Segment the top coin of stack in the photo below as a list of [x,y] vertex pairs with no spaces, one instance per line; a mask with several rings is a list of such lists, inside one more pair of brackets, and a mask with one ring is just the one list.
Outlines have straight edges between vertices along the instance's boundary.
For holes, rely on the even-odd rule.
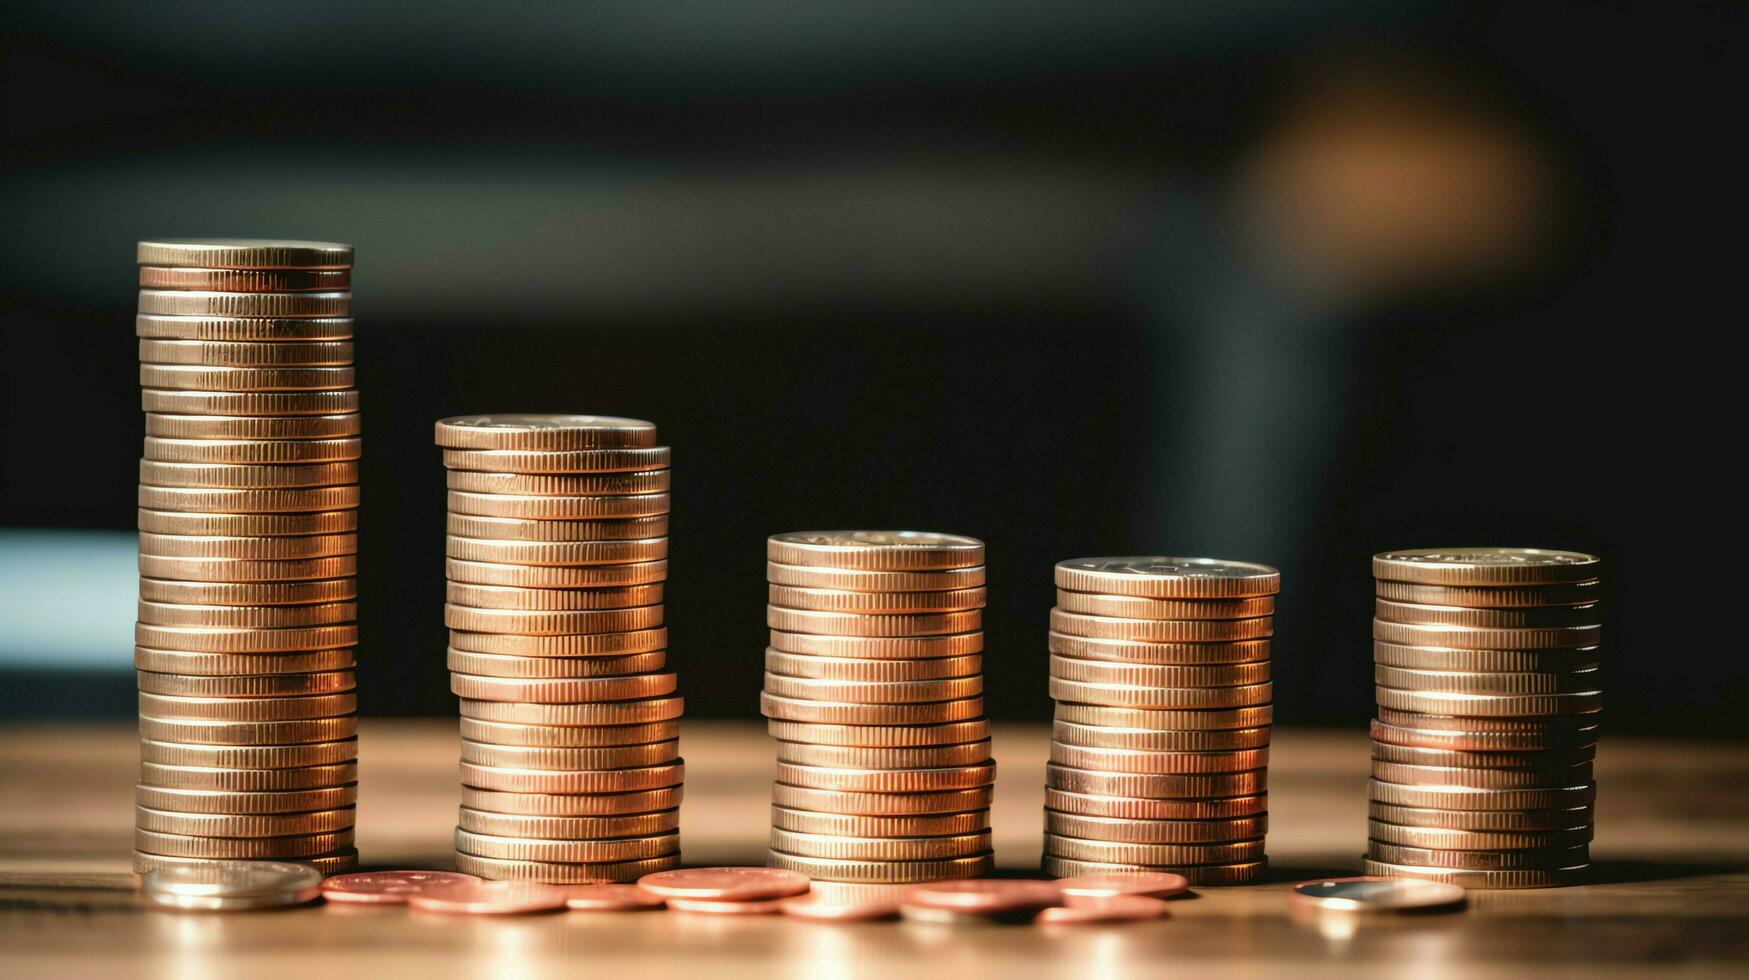
[[139,872],[218,859],[283,859],[307,862],[328,873],[353,865],[356,738],[354,667],[359,437],[358,393],[352,385],[351,246],[316,242],[213,239],[140,241],[138,342],[146,434],[139,489],[140,595],[136,640],[142,761],[136,812],[135,867]]
[[1588,869],[1596,790],[1592,772],[1602,695],[1599,674],[1598,558],[1581,553],[1514,548],[1475,548],[1385,552],[1375,556],[1374,661],[1378,717],[1374,724],[1367,874],[1420,877],[1475,888],[1539,887],[1580,881]]
[[488,878],[567,883],[628,881],[678,865],[678,816],[683,768],[678,752],[678,720],[682,706],[673,672],[666,672],[663,588],[667,567],[670,454],[650,422],[605,416],[508,414],[447,418],[436,423],[436,439],[449,472],[445,620],[450,630],[451,690],[461,698],[463,802],[455,835],[458,869]]
[[1055,565],[1058,605],[1050,612],[1051,695],[1057,702],[1047,783],[1044,871],[1057,877],[1119,871],[1165,871],[1183,875],[1195,884],[1236,884],[1257,881],[1265,866],[1266,782],[1271,713],[1270,640],[1279,573],[1269,566],[1211,559],[1153,557],[1079,558]]
[[989,816],[994,770],[981,692],[981,610],[985,603],[984,544],[964,536],[909,531],[831,531],[779,534],[768,539],[768,624],[771,628],[761,706],[779,746],[769,865],[836,882],[905,883],[988,874],[993,865]]

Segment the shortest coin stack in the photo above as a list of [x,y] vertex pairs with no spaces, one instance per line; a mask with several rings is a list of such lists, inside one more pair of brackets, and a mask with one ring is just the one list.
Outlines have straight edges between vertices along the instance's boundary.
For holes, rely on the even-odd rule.
[[781,533],[767,540],[769,636],[762,708],[778,746],[769,864],[823,881],[894,885],[987,874],[993,866],[989,812],[995,770],[983,707],[981,611],[985,603],[984,545],[974,538],[903,530]]
[[1589,867],[1596,789],[1592,771],[1601,702],[1597,558],[1579,553],[1513,547],[1386,552],[1373,557],[1375,586],[1374,655],[1378,717],[1374,722],[1366,874],[1422,878],[1472,888],[1542,887],[1581,881]]
[[1053,569],[1058,601],[1050,616],[1050,694],[1057,703],[1046,783],[1044,870],[1055,877],[1141,871],[1177,873],[1197,885],[1243,884],[1258,880],[1265,867],[1268,750],[1271,718],[1270,640],[1279,573],[1269,566],[1211,559],[1145,556],[1086,558],[1061,562]]

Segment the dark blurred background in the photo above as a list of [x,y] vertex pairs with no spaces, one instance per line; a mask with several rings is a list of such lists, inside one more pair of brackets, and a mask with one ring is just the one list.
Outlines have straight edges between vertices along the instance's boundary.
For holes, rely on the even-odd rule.
[[451,4],[7,4],[0,8],[0,385],[0,710],[8,717],[132,714],[133,499],[139,444],[132,243],[148,236],[270,236],[355,242],[357,340],[366,429],[359,686],[366,713],[450,715],[441,621],[443,478],[429,423],[444,414],[575,410],[655,419],[676,455],[669,624],[690,715],[754,718],[764,642],[762,539],[773,531],[905,526],[973,534],[990,543],[989,711],[1001,719],[1047,719],[1044,626],[1054,560],[1106,553],[1202,554],[1274,563],[1285,572],[1275,648],[1279,723],[1362,726],[1371,712],[1369,554],[1384,548],[1502,543],[1595,551],[1608,558],[1607,718],[1612,731],[1749,734],[1743,644],[1734,618],[1737,408],[1741,200],[1740,6],[1418,2],[878,3]]

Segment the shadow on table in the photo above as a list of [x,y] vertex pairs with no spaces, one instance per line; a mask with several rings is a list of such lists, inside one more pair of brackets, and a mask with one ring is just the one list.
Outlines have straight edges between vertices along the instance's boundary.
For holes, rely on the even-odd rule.
[[1749,873],[1749,866],[1742,863],[1654,861],[1625,859],[1595,860],[1586,884],[1613,884],[1636,883]]

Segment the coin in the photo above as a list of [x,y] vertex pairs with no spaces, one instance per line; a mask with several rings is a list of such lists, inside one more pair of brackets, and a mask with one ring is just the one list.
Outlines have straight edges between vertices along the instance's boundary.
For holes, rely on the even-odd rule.
[[628,769],[585,771],[541,770],[494,767],[464,762],[459,763],[462,784],[472,788],[518,793],[557,794],[600,794],[629,792],[680,785],[683,781],[684,765],[682,761]]
[[472,653],[451,649],[447,653],[447,666],[454,673],[508,678],[549,679],[600,677],[643,673],[661,670],[666,664],[665,650],[615,656],[577,657],[520,657]]
[[303,559],[357,554],[357,534],[337,534],[266,537],[175,535],[140,532],[139,537],[141,553],[170,558]]
[[453,582],[447,584],[446,597],[448,602],[459,606],[498,609],[557,611],[619,609],[652,605],[662,602],[664,585],[657,583],[612,588],[580,589],[522,588]]
[[765,654],[765,666],[769,673],[784,676],[864,683],[907,682],[971,677],[981,673],[982,657],[976,654],[925,660],[890,660],[816,657],[786,653],[767,647]]
[[879,593],[897,593],[957,590],[981,587],[986,583],[986,568],[982,565],[936,571],[876,571],[767,562],[767,579],[770,586],[797,588]]
[[600,863],[641,860],[679,853],[679,833],[671,832],[643,837],[619,838],[608,840],[549,840],[534,838],[495,837],[458,828],[455,832],[455,847],[459,853],[504,860],[573,863]]
[[1172,688],[1127,684],[1111,684],[1074,681],[1052,676],[1049,681],[1048,691],[1053,699],[1080,704],[1147,710],[1240,708],[1267,704],[1271,701],[1273,686],[1270,682],[1224,687],[1188,687]]
[[[1192,886],[1213,886],[1251,884],[1260,880],[1267,869],[1267,860],[1177,867],[1172,873],[1182,874]],[[1042,861],[1044,873],[1062,878],[1092,874],[1103,874],[1151,869],[1132,864],[1077,860],[1046,854]]]
[[295,813],[352,806],[357,800],[357,785],[345,785],[303,790],[246,792],[159,787],[143,785],[136,785],[136,804],[143,807],[185,813],[272,814]]
[[350,269],[353,263],[353,247],[349,244],[307,241],[231,238],[206,239],[157,239],[140,241],[137,246],[136,259],[139,265],[225,269]]
[[614,496],[552,496],[479,493],[449,490],[446,498],[449,514],[529,520],[550,520],[569,521],[636,518],[667,514],[671,508],[671,499],[668,493],[633,494]]
[[352,762],[279,769],[239,769],[169,765],[141,762],[139,782],[151,786],[179,789],[218,790],[236,792],[267,792],[314,789],[356,784],[358,767]]
[[799,810],[865,816],[895,816],[954,813],[989,808],[992,792],[988,785],[967,789],[920,793],[854,792],[814,789],[777,783],[773,785],[772,802],[778,806]]
[[841,860],[907,861],[948,859],[988,853],[991,849],[991,834],[988,829],[958,835],[886,838],[800,833],[773,827],[769,846],[775,851],[793,855]]
[[1129,619],[1081,614],[1053,608],[1050,614],[1051,630],[1071,635],[1104,639],[1117,639],[1156,642],[1225,642],[1266,637],[1273,633],[1273,617],[1266,616],[1229,620],[1167,620]]
[[233,721],[202,719],[177,719],[140,716],[139,725],[142,738],[169,742],[249,746],[335,741],[356,736],[358,716],[346,714],[341,716],[277,721]]
[[760,700],[761,710],[766,717],[780,720],[854,726],[867,725],[928,725],[967,720],[984,716],[984,706],[982,697],[971,697],[958,700],[903,704],[859,704],[825,701],[813,701],[779,696],[761,692]]
[[1106,661],[1147,665],[1215,665],[1266,662],[1270,655],[1270,641],[1265,638],[1227,642],[1160,642],[1082,637],[1051,631],[1048,635],[1048,649],[1053,654],[1085,660]]
[[1370,840],[1399,845],[1440,850],[1481,851],[1506,850],[1549,850],[1575,847],[1588,844],[1593,839],[1593,828],[1588,825],[1542,831],[1516,832],[1483,831],[1403,826],[1369,819],[1368,832]]
[[662,626],[665,607],[659,604],[623,609],[561,611],[477,608],[445,603],[444,624],[453,630],[538,636],[629,632]]
[[412,897],[458,886],[471,886],[484,883],[473,875],[439,871],[403,870],[357,873],[330,877],[321,883],[321,893],[325,900],[344,904],[407,904]]
[[1053,741],[1049,758],[1052,762],[1078,769],[1100,770],[1117,773],[1224,773],[1266,768],[1268,760],[1268,747],[1214,752],[1168,752],[1119,748],[1107,748],[1067,745]]
[[176,743],[142,739],[140,745],[142,761],[167,765],[251,769],[291,768],[353,761],[357,756],[357,738],[328,742],[306,743],[291,745],[259,745],[235,746]]
[[208,605],[189,603],[162,603],[142,599],[137,606],[139,621],[150,625],[163,626],[204,626],[228,628],[275,628],[308,627],[346,623],[356,618],[356,602],[316,603],[300,605],[260,606]]
[[991,817],[986,809],[958,813],[886,816],[870,816],[808,811],[773,805],[771,809],[773,828],[805,834],[885,838],[960,835],[989,830]]
[[574,885],[554,886],[565,892],[567,908],[574,911],[640,911],[662,909],[665,903],[662,898],[635,885],[627,884],[578,884]]
[[1057,588],[1076,591],[1164,599],[1217,599],[1272,595],[1279,591],[1280,573],[1269,566],[1204,558],[1143,556],[1082,558],[1058,562],[1053,571]]
[[778,742],[777,761],[809,766],[855,769],[919,769],[963,766],[988,761],[991,757],[988,739],[982,741],[945,746],[879,748],[818,745],[796,742]]
[[934,659],[978,653],[984,649],[984,637],[981,631],[936,636],[896,637],[833,636],[772,630],[769,635],[770,648],[780,652],[811,656],[863,659]]
[[353,345],[350,340],[324,341],[233,342],[167,339],[141,339],[138,344],[139,361],[157,364],[185,364],[224,367],[289,367],[350,365],[353,361]]
[[1411,624],[1431,624],[1495,629],[1554,628],[1596,626],[1601,618],[1597,604],[1492,609],[1399,602],[1378,598],[1375,602],[1375,616],[1384,621]]
[[1584,882],[1590,868],[1588,864],[1559,869],[1496,870],[1463,870],[1444,868],[1398,865],[1368,857],[1363,864],[1368,875],[1397,877],[1408,876],[1419,879],[1451,884],[1466,888],[1507,889],[1546,887]]
[[354,320],[348,317],[308,318],[276,318],[209,316],[173,316],[142,314],[136,317],[136,335],[142,338],[212,341],[310,341],[351,339]]
[[1561,772],[1578,763],[1592,761],[1595,753],[1595,747],[1560,750],[1519,751],[1497,752],[1395,745],[1388,742],[1374,742],[1373,758],[1381,761],[1416,765],[1554,772]]
[[669,763],[679,758],[679,743],[677,739],[626,746],[576,747],[507,746],[475,742],[463,738],[461,758],[464,762],[485,766],[540,770],[576,770],[633,768]]
[[465,652],[510,656],[553,657],[619,656],[665,649],[667,645],[667,630],[659,627],[641,630],[587,634],[539,636],[459,631],[450,631],[450,648]]
[[321,895],[322,873],[307,865],[279,862],[214,861],[205,863],[157,867],[144,872],[141,883],[142,894],[150,904],[183,910],[222,911],[284,907],[307,903]]
[[1222,731],[1164,731],[1135,728],[1104,727],[1055,721],[1052,730],[1053,741],[1067,745],[1167,752],[1229,751],[1262,747],[1269,744],[1270,730],[1268,726]]
[[1220,820],[1145,820],[1089,816],[1047,810],[1045,826],[1047,832],[1069,837],[1130,843],[1179,844],[1222,842],[1260,838],[1267,832],[1268,823],[1266,814]]
[[1270,666],[1268,661],[1245,664],[1199,666],[1132,664],[1082,660],[1053,654],[1049,659],[1050,676],[1072,681],[1099,684],[1135,685],[1179,688],[1192,687],[1229,687],[1262,683],[1270,679]]
[[615,588],[662,582],[667,576],[667,562],[662,560],[606,565],[580,566],[528,566],[512,564],[468,561],[450,558],[445,561],[446,575],[452,583],[462,583],[536,589]]
[[493,414],[444,418],[435,422],[435,438],[437,446],[454,449],[545,451],[560,451],[651,447],[656,445],[656,425],[643,420],[597,415],[535,414]]
[[1112,773],[1080,769],[1046,763],[1046,787],[1070,792],[1106,796],[1138,797],[1156,799],[1195,799],[1254,795],[1265,790],[1267,785],[1266,770],[1206,775]]
[[[1410,711],[1381,707],[1377,715],[1380,722],[1402,728],[1486,737],[1509,735],[1581,743],[1595,741],[1599,722],[1595,712],[1561,716],[1499,717],[1457,716]],[[1530,748],[1559,746],[1524,746]]]
[[184,390],[168,388],[147,388],[142,390],[142,408],[144,412],[183,415],[243,416],[298,415],[325,416],[359,412],[359,393],[356,389],[329,390],[262,391]]
[[567,896],[563,891],[525,880],[503,880],[481,881],[476,878],[473,882],[455,883],[441,887],[419,890],[408,896],[406,902],[412,908],[420,911],[450,914],[499,915],[529,914],[559,910],[566,907]]
[[1294,886],[1289,895],[1296,907],[1304,907],[1323,912],[1374,913],[1421,912],[1432,910],[1455,910],[1463,907],[1466,901],[1465,891],[1455,886],[1422,880],[1382,877],[1355,877],[1306,882]]
[[670,488],[670,471],[666,469],[642,470],[616,473],[564,474],[541,474],[452,470],[446,472],[446,485],[450,490],[499,495],[558,496],[587,496],[636,495],[667,492]]
[[565,817],[607,816],[654,812],[676,808],[681,801],[684,791],[677,785],[637,791],[558,795],[488,790],[462,786],[462,804],[467,807],[496,813],[519,814],[531,816]]
[[354,645],[358,642],[357,627],[352,624],[273,629],[255,629],[235,627],[172,626],[136,623],[135,640],[137,645],[157,649],[170,649],[207,652],[265,653],[270,652],[327,649]]
[[464,561],[552,566],[638,563],[667,558],[668,538],[577,542],[544,542],[502,541],[446,535],[446,556]]
[[275,292],[350,289],[351,269],[242,269],[142,266],[139,271],[139,285],[146,288],[246,292]]
[[592,474],[665,469],[670,466],[671,452],[668,447],[548,451],[443,449],[443,465],[449,469],[510,473],[527,475]]
[[882,615],[870,615],[790,609],[767,605],[766,625],[777,631],[859,637],[919,637],[968,632],[981,629],[981,610],[965,610],[956,612]]
[[1267,812],[1267,794],[1262,793],[1233,797],[1205,799],[1156,799],[1073,792],[1047,787],[1045,801],[1047,810],[1077,815],[1132,820],[1220,820],[1254,816]]
[[142,388],[206,392],[279,392],[330,391],[352,387],[355,381],[355,369],[349,366],[299,367],[231,367],[179,364],[144,364],[140,365],[139,377]]
[[778,782],[795,787],[851,792],[918,793],[972,788],[990,785],[995,779],[995,762],[962,766],[906,770],[860,770],[798,765],[792,763],[778,762],[776,768]]
[[773,738],[785,741],[825,746],[840,746],[882,748],[943,746],[986,740],[990,734],[987,720],[979,718],[971,720],[936,724],[902,725],[840,725],[797,722],[774,719],[768,720],[768,732]]
[[329,833],[352,828],[355,822],[355,809],[350,806],[331,810],[286,814],[242,814],[182,813],[135,806],[136,827],[142,830],[177,835],[229,838],[256,838]]
[[973,880],[935,882],[912,889],[905,894],[905,902],[919,906],[961,912],[988,914],[1035,910],[1059,904],[1063,897],[1059,884],[1052,882],[1012,879],[979,879]]
[[863,705],[934,703],[977,697],[984,689],[981,675],[945,679],[894,681],[861,681],[785,676],[769,672],[765,674],[764,691],[773,697],[828,702],[848,702]]
[[608,883],[635,881],[641,875],[674,868],[681,860],[677,854],[627,861],[584,863],[534,861],[491,858],[457,852],[454,860],[459,870],[489,878],[558,884]]
[[1197,709],[1167,710],[1068,703],[1058,703],[1054,710],[1054,720],[1094,726],[1164,730],[1226,730],[1251,728],[1268,725],[1272,718],[1272,706],[1264,704],[1235,708],[1211,710]]
[[145,315],[296,318],[301,317],[345,317],[350,313],[351,292],[342,290],[297,292],[228,292],[197,290],[141,288],[138,294],[138,312]]
[[1274,611],[1274,597],[1270,596],[1232,599],[1153,599],[1134,596],[1108,595],[1057,589],[1057,607],[1073,613],[1122,618],[1175,620],[1218,619],[1237,619],[1271,615]]
[[1043,925],[1104,924],[1157,919],[1167,917],[1169,910],[1167,903],[1158,899],[1137,895],[1118,895],[1099,897],[1067,896],[1068,905],[1040,909],[1034,921]]
[[1463,810],[1402,806],[1374,802],[1369,805],[1369,817],[1373,820],[1408,827],[1440,828],[1461,831],[1478,831],[1512,833],[1558,830],[1589,825],[1594,821],[1595,809],[1590,804],[1556,809],[1498,810]]
[[659,537],[668,534],[668,518],[666,514],[631,518],[574,520],[530,519],[452,514],[447,518],[446,533],[463,537],[515,541],[559,542],[620,540]]
[[972,878],[989,873],[993,868],[993,857],[988,854],[938,860],[902,861],[859,861],[789,855],[774,851],[768,854],[770,867],[796,871],[816,880],[863,883],[887,883],[930,882],[948,878]]
[[153,486],[222,489],[275,489],[329,486],[357,482],[359,465],[355,462],[338,462],[311,464],[245,464],[181,463],[141,460],[139,482]]
[[329,853],[352,845],[353,833],[350,828],[333,832],[277,837],[235,838],[211,837],[164,833],[137,828],[134,832],[134,847],[143,853],[171,856],[232,859],[241,858],[297,858]]
[[463,806],[459,809],[458,826],[467,831],[499,837],[530,838],[566,840],[654,836],[675,831],[679,825],[677,809],[638,814],[570,817],[556,817],[495,813]]
[[1184,894],[1189,888],[1189,881],[1182,875],[1169,873],[1119,872],[1075,876],[1056,880],[1054,884],[1064,896],[1094,898],[1133,895],[1162,898]]
[[983,588],[909,592],[867,592],[768,585],[768,603],[792,609],[869,615],[910,614],[980,609],[985,605],[986,593]]
[[1376,803],[1421,808],[1467,810],[1524,810],[1561,809],[1593,804],[1596,798],[1596,785],[1591,783],[1566,787],[1503,789],[1455,786],[1415,785],[1396,784],[1374,779],[1369,781],[1369,799]]
[[468,699],[461,699],[460,712],[463,717],[486,721],[530,725],[575,726],[621,726],[666,721],[680,717],[683,710],[683,699],[679,697],[658,697],[639,700],[573,704],[540,704]]
[[1492,717],[1535,717],[1539,716],[1589,714],[1600,709],[1602,696],[1600,691],[1535,695],[1475,694],[1463,692],[1409,691],[1376,686],[1374,695],[1381,708],[1441,715]]
[[147,435],[144,440],[143,459],[166,462],[236,464],[295,464],[355,460],[361,456],[361,440],[357,438],[268,440],[174,439]]
[[843,893],[821,894],[817,885],[810,893],[779,900],[782,914],[811,921],[834,922],[869,921],[894,918],[899,913],[898,896],[885,891],[885,887],[877,885],[855,885],[845,886],[840,883],[829,883],[845,887],[870,890],[866,897]]
[[782,564],[828,567],[866,571],[935,571],[984,565],[984,544],[978,539],[957,535],[912,531],[811,531],[774,535],[767,539],[767,561]]
[[140,508],[174,511],[233,514],[274,514],[345,509],[359,507],[361,491],[357,485],[285,489],[238,489],[165,487],[141,485],[137,496]]
[[1597,691],[1601,689],[1600,672],[1597,668],[1570,671],[1488,672],[1425,670],[1377,665],[1374,670],[1375,682],[1381,686],[1411,691],[1474,694],[1559,694]]
[[1589,845],[1513,850],[1441,850],[1392,844],[1369,839],[1367,857],[1388,864],[1470,870],[1561,869],[1589,864]]
[[672,693],[676,686],[676,675],[671,672],[615,677],[526,678],[455,674],[451,676],[451,691],[461,698],[479,700],[525,702],[540,704],[577,704],[586,702],[617,701],[655,697]]
[[1531,606],[1550,606],[1596,602],[1601,591],[1598,579],[1560,584],[1525,586],[1446,586],[1396,582],[1380,579],[1375,582],[1375,594],[1379,597],[1396,601],[1439,605],[1502,609]]
[[1373,625],[1373,639],[1405,645],[1433,646],[1467,649],[1530,650],[1547,648],[1564,649],[1595,646],[1599,641],[1602,629],[1597,626],[1582,626],[1514,629],[1499,629],[1431,624],[1415,624],[1387,622],[1375,618]]
[[[135,874],[143,875],[160,868],[183,867],[225,863],[222,859],[182,857],[150,854],[136,850],[132,854],[132,867]],[[297,858],[295,862],[324,875],[349,871],[357,866],[358,856],[356,848],[348,847],[330,854],[309,856]],[[256,860],[249,863],[264,863]]]
[[323,535],[356,531],[358,526],[358,511],[353,509],[285,514],[208,514],[193,512],[159,511],[142,509],[137,512],[137,524],[140,531],[158,534],[184,536],[290,536]]
[[142,715],[165,719],[205,719],[219,721],[281,721],[349,715],[356,711],[356,696],[350,693],[294,697],[254,698],[194,697],[150,694],[143,692],[138,695],[139,710]]
[[145,415],[145,432],[148,437],[181,440],[281,441],[292,440],[324,440],[358,436],[361,431],[361,416],[357,413],[309,416],[215,416],[152,414]]
[[349,648],[283,653],[247,654],[171,651],[135,647],[134,665],[140,670],[169,674],[218,676],[240,676],[299,673],[353,668],[355,661],[354,648]]
[[751,901],[725,901],[671,898],[667,900],[667,907],[675,911],[695,913],[739,915],[768,915],[781,913],[781,902],[777,900]]
[[1426,584],[1462,586],[1509,586],[1554,584],[1586,581],[1596,578],[1600,562],[1595,556],[1577,552],[1524,548],[1457,548],[1381,552],[1373,557],[1373,573],[1376,579]]
[[574,727],[501,723],[463,717],[460,721],[460,734],[465,739],[497,745],[519,745],[561,747],[581,747],[643,744],[678,738],[678,724],[672,720],[640,724]]
[[808,875],[774,868],[744,867],[710,867],[661,872],[644,877],[638,881],[638,886],[646,891],[665,898],[695,899],[725,901],[752,901],[774,899],[805,893],[809,890]]
[[1374,641],[1374,660],[1376,664],[1413,669],[1488,672],[1563,671],[1595,668],[1600,661],[1599,648],[1595,646],[1554,650],[1509,651],[1505,650],[1464,650],[1448,648],[1401,645]]
[[1453,766],[1416,765],[1386,762],[1375,759],[1371,767],[1372,775],[1379,781],[1395,784],[1488,789],[1519,789],[1576,786],[1591,781],[1593,763],[1583,762],[1547,769],[1475,769]]
[[1212,844],[1140,844],[1072,838],[1047,832],[1044,837],[1046,854],[1070,859],[1109,863],[1161,866],[1192,866],[1206,864],[1226,864],[1257,860],[1263,856],[1264,841],[1260,839]]

